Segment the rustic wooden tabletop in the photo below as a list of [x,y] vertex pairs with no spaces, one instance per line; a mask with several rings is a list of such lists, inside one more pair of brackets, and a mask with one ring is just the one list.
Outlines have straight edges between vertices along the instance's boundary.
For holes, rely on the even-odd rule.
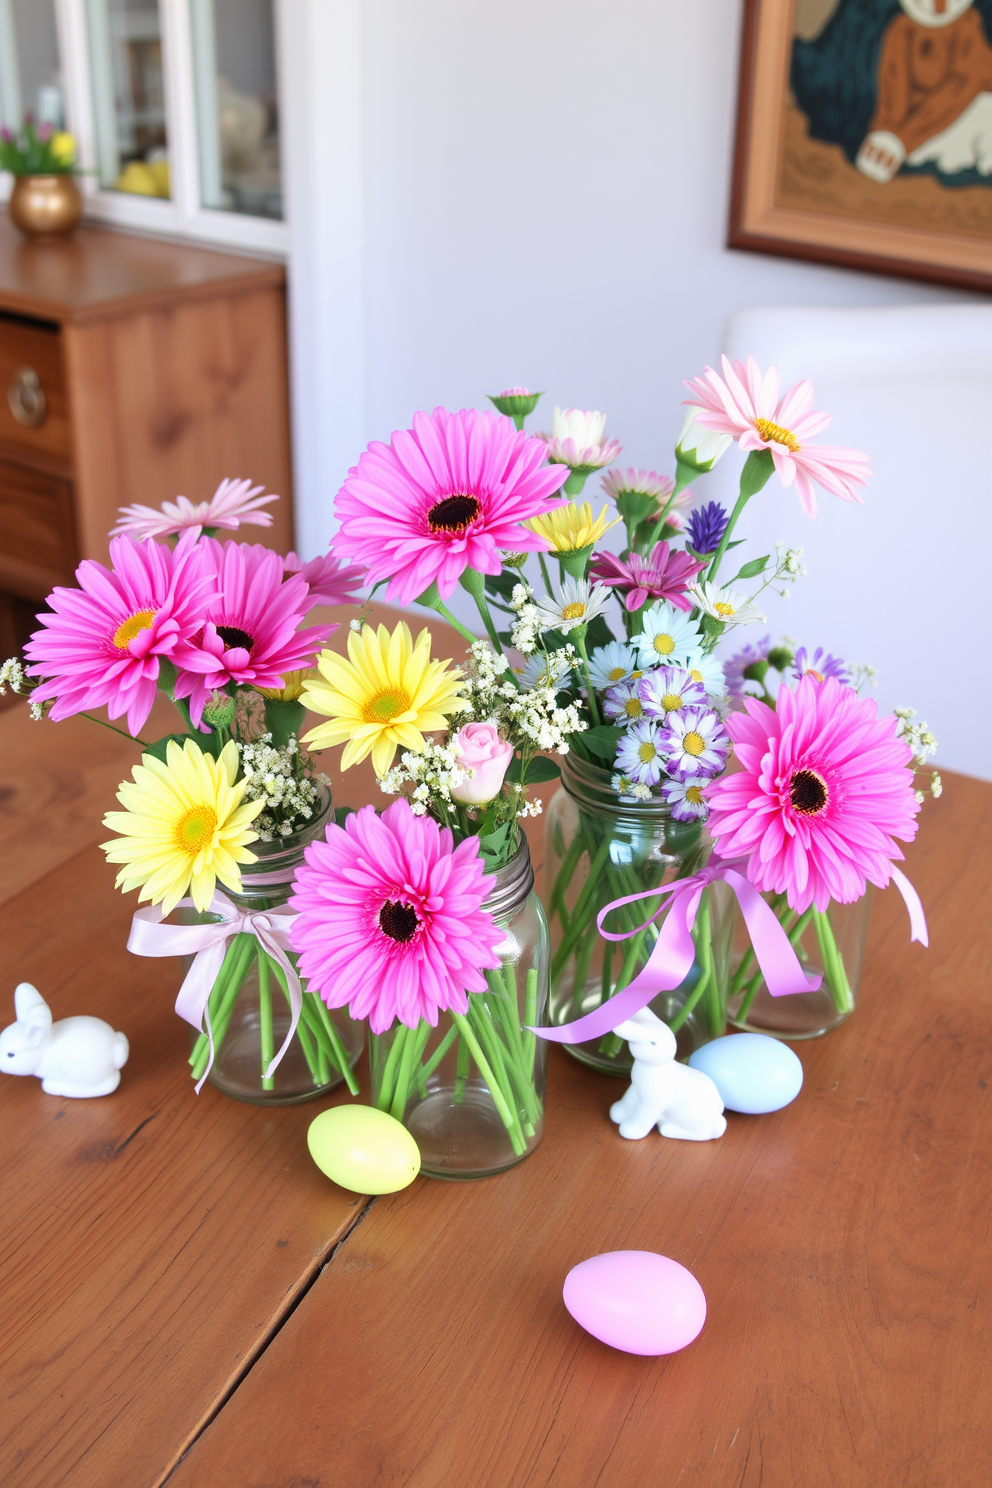
[[[629,1484],[953,1488],[992,1482],[988,1277],[992,787],[952,775],[941,801],[928,804],[907,867],[928,909],[931,949],[909,944],[906,913],[894,892],[876,896],[861,1005],[844,1028],[798,1049],[806,1074],[797,1102],[771,1117],[732,1116],[719,1143],[622,1142],[606,1117],[618,1086],[551,1049],[546,1139],[529,1160],[502,1177],[459,1186],[419,1178],[407,1192],[370,1201],[335,1188],[310,1162],[304,1133],[320,1104],[269,1111],[232,1102],[208,1086],[197,1099],[188,1076],[186,1027],[173,1014],[177,966],[125,952],[133,898],[122,898],[98,847],[101,817],[136,748],[81,721],[35,726],[20,706],[0,714],[0,1023],[9,1021],[14,983],[34,980],[59,1015],[93,1012],[127,1032],[132,1052],[118,1093],[102,1101],[49,1098],[33,1078],[0,1081],[5,1160],[0,1171],[0,1481],[8,1488],[310,1488],[481,1484],[504,1488],[629,1488]],[[667,1359],[627,1357],[584,1334],[562,1308],[561,1282],[578,1259],[617,1247],[659,1250],[691,1268],[708,1296],[708,1322],[696,1343]],[[352,771],[334,784],[338,800],[377,799],[371,779]]]

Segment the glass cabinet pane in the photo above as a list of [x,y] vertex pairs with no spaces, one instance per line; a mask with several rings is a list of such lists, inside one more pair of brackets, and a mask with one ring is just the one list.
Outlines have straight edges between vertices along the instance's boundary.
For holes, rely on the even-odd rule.
[[273,0],[190,0],[202,206],[277,220],[283,217]]
[[105,189],[155,197],[170,197],[168,145],[162,58],[161,23],[158,0],[87,0],[91,84],[100,182]]
[[65,125],[63,93],[55,14],[54,0],[0,0],[0,123],[16,131],[27,113],[41,123],[60,129]]

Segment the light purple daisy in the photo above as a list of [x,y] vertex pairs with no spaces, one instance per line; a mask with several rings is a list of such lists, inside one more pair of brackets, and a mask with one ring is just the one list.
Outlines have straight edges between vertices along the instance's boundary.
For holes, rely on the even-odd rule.
[[664,721],[670,714],[691,706],[705,707],[707,703],[707,693],[705,687],[694,679],[688,670],[678,667],[659,667],[643,676],[638,684],[640,698],[647,717]]
[[660,741],[661,730],[659,724],[648,719],[643,719],[633,725],[617,744],[616,761],[619,772],[635,784],[656,785],[664,772],[665,760]]
[[796,652],[793,663],[793,674],[796,680],[801,680],[803,676],[809,675],[816,681],[822,682],[827,677],[835,677],[842,685],[850,685],[850,679],[845,663],[819,647],[810,656],[805,647],[800,647]]
[[746,668],[754,664],[767,661],[772,646],[771,637],[767,636],[760,641],[746,645],[722,664],[728,692],[731,698],[739,702],[747,695],[745,672]]
[[632,723],[644,717],[645,711],[638,692],[639,683],[635,678],[610,688],[604,695],[603,710],[606,717],[624,723]]
[[683,780],[673,779],[666,782],[662,788],[664,798],[671,808],[672,817],[676,820],[682,822],[707,820],[709,809],[703,794],[704,782],[692,777]]
[[730,748],[730,741],[716,712],[703,707],[691,707],[682,712],[671,712],[661,735],[661,746],[668,759],[668,774],[684,779],[688,777],[711,778],[724,769]]

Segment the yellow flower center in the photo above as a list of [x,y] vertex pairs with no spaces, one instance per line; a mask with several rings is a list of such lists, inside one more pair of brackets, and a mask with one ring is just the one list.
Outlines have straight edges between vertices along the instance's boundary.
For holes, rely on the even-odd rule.
[[730,616],[734,614],[734,607],[728,603],[722,601],[718,601],[714,604],[714,608],[718,615],[725,617]]
[[151,627],[155,618],[155,611],[148,609],[137,612],[124,621],[115,632],[112,639],[112,643],[117,649],[126,650],[133,639],[143,631]]
[[562,618],[566,620],[575,620],[580,619],[586,614],[586,604],[579,602],[573,602],[564,606],[562,610]]
[[685,791],[685,799],[692,804],[700,806],[703,802],[702,790],[700,786],[692,785]]
[[824,678],[823,674],[813,668],[809,668],[805,674],[805,675],[810,676],[818,682],[823,682]]
[[698,756],[703,753],[705,746],[705,741],[699,733],[693,730],[689,730],[683,737],[683,747],[687,753],[693,756]]
[[754,427],[762,439],[780,444],[793,453],[799,452],[800,442],[791,431],[764,418],[757,418],[754,422]]
[[661,655],[666,656],[671,654],[675,647],[674,639],[669,634],[659,634],[654,637],[653,644],[655,651]]
[[646,741],[639,746],[638,755],[642,763],[648,764],[656,757],[657,751],[653,743]]
[[632,697],[627,700],[624,706],[627,717],[636,718],[642,716],[643,710],[641,702],[638,698]]
[[621,667],[614,667],[608,674],[609,682],[614,683],[622,681],[627,674],[625,668]]
[[410,710],[411,700],[408,692],[403,687],[395,687],[378,692],[364,704],[362,711],[363,720],[367,723],[388,724],[399,715]]
[[666,712],[677,711],[682,705],[682,699],[681,695],[670,693],[666,693],[662,699],[662,705]]
[[703,680],[703,677],[701,672],[695,669],[691,669],[689,673],[690,676],[694,682],[701,684]]
[[190,808],[177,823],[175,833],[177,845],[193,857],[210,844],[218,824],[217,814],[213,808],[205,803]]

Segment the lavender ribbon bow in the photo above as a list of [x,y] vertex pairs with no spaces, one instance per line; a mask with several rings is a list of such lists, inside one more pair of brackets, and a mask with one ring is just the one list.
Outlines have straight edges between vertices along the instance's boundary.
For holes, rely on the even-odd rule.
[[[196,957],[181,987],[175,1006],[178,1014],[199,1032],[206,1031],[209,1043],[209,1059],[203,1075],[195,1087],[198,1094],[209,1073],[215,1054],[208,1000],[224,960],[229,939],[240,933],[252,934],[285,974],[291,1010],[290,1028],[264,1074],[268,1079],[281,1061],[295,1033],[302,1011],[302,987],[296,971],[285,953],[290,947],[289,928],[298,915],[283,907],[258,911],[242,911],[218,888],[207,912],[220,918],[216,922],[196,925],[165,925],[160,905],[140,909],[134,914],[127,947],[133,954],[156,957],[191,955]],[[192,899],[182,899],[176,908],[194,907]]]

